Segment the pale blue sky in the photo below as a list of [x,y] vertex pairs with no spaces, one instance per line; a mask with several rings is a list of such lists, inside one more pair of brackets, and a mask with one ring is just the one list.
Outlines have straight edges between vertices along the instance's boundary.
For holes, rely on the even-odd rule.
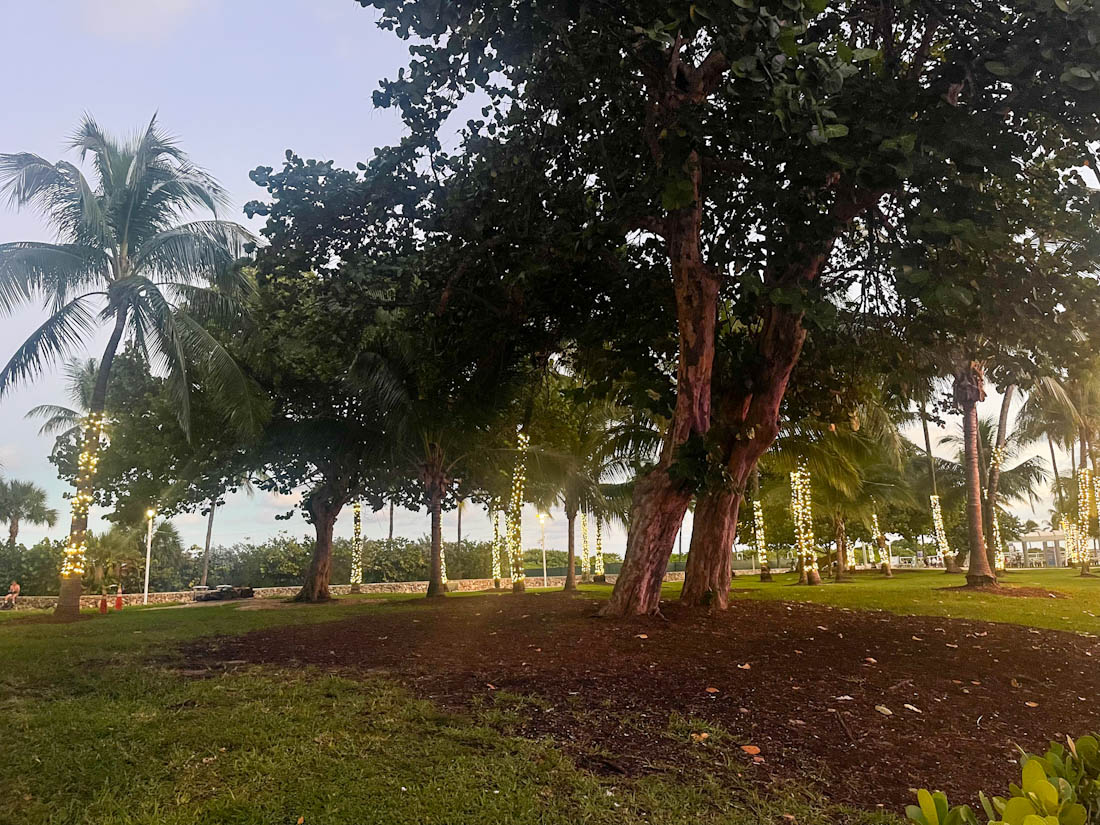
[[[370,99],[378,81],[406,63],[406,48],[395,36],[374,27],[374,13],[346,0],[0,0],[0,18],[8,35],[0,54],[4,93],[0,101],[0,152],[33,151],[55,161],[65,154],[65,140],[86,110],[106,129],[123,134],[143,126],[156,111],[163,127],[180,138],[185,149],[230,189],[234,203],[230,215],[243,222],[242,203],[263,194],[247,177],[256,165],[279,166],[286,148],[347,167],[371,156],[373,148],[399,139],[403,129],[392,112],[375,110]],[[56,372],[0,400],[0,472],[42,484],[64,517],[50,533],[57,538],[66,533],[68,507],[47,456],[52,441],[36,436],[37,426],[22,417],[34,404],[64,402],[62,382]],[[302,534],[310,529],[298,516],[286,523],[273,517],[292,508],[298,498],[258,495],[252,501],[239,495],[218,515],[215,542],[261,539],[285,528]],[[0,241],[52,239],[49,230],[33,213],[16,213],[0,205]],[[0,357],[6,358],[44,316],[36,306],[0,322]],[[396,532],[412,537],[425,533],[429,525],[424,514],[399,513]],[[195,514],[174,520],[188,543],[202,543],[205,520]],[[463,531],[469,538],[487,538],[492,531],[481,513],[468,512]],[[564,518],[557,512],[547,529],[547,546],[564,547]],[[363,517],[367,536],[385,535],[385,512]],[[609,552],[622,552],[624,535],[616,529],[606,538]],[[538,543],[533,510],[525,519],[529,547]],[[21,534],[28,544],[48,532],[28,525]],[[338,523],[338,533],[351,534],[350,511]],[[454,539],[454,513],[445,516],[445,534]]]

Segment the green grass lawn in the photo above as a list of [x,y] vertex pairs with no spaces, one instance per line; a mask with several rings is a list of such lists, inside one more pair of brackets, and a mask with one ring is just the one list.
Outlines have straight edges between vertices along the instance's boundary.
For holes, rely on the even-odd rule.
[[[735,597],[812,602],[846,608],[879,609],[905,615],[930,615],[1013,623],[1043,628],[1100,634],[1100,579],[1081,578],[1074,569],[1036,569],[1010,572],[1000,580],[1007,585],[1042,589],[1066,598],[1020,598],[956,589],[965,582],[964,576],[933,572],[896,571],[893,579],[886,579],[877,573],[859,572],[852,581],[837,584],[826,582],[818,587],[797,586],[794,574],[777,575],[773,583],[761,583],[757,575],[739,575],[734,582]],[[668,584],[664,590],[667,598],[679,596],[680,584]]]
[[[236,634],[280,624],[330,621],[370,611],[407,611],[408,597],[349,597],[334,605],[243,611],[233,604],[206,607],[130,609],[70,625],[40,624],[4,614],[0,633],[0,712],[6,747],[0,763],[0,823],[296,823],[301,816],[305,823],[740,823],[784,822],[783,813],[803,824],[889,822],[889,816],[832,811],[809,790],[749,787],[739,778],[737,764],[703,762],[690,777],[654,775],[638,780],[598,777],[581,770],[548,743],[521,740],[502,733],[501,712],[525,713],[524,704],[466,715],[444,714],[380,677],[366,681],[314,670],[243,667],[203,679],[181,673],[176,645],[205,635]],[[791,586],[789,575],[765,585],[746,575],[735,580],[736,598],[804,600],[845,607],[993,620],[1100,634],[1100,580],[1081,579],[1068,570],[1010,573],[1009,583],[1058,591],[1068,599],[1012,598],[938,589],[962,581],[939,573],[899,573],[892,581],[861,573],[854,582],[810,588]],[[608,587],[591,586],[584,589],[606,595]]]
[[328,621],[373,610],[407,610],[402,598],[376,602],[349,598],[336,605],[245,611],[231,605],[188,609],[130,610],[65,626],[6,620],[0,628],[0,710],[6,746],[0,765],[0,823],[98,823],[298,823],[486,823],[755,823],[779,821],[788,813],[802,823],[873,823],[889,821],[888,816],[831,811],[810,790],[749,788],[738,778],[737,765],[703,763],[690,778],[656,775],[636,780],[598,777],[581,770],[548,743],[527,741],[501,734],[500,713],[525,712],[522,702],[511,712],[497,708],[474,715],[445,714],[381,678],[365,681],[313,670],[244,667],[204,679],[185,675],[173,655],[176,644],[205,635],[237,633],[284,623]]

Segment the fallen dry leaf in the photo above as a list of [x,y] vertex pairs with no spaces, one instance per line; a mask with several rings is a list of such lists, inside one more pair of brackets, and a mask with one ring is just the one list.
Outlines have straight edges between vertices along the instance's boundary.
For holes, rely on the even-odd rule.
[[747,754],[751,755],[755,755],[760,754],[761,750],[758,746],[752,745],[741,745],[741,750]]
[[709,738],[709,734],[705,732],[699,732],[697,733],[692,733],[691,738],[694,742],[699,743],[703,742]]
[[719,689],[715,687],[708,687],[705,689],[707,693],[714,694],[718,693]]
[[907,703],[903,705],[907,709],[911,711],[919,714],[924,713],[920,709],[915,706]]
[[636,638],[643,639],[648,639],[648,635],[646,634],[638,634],[637,633]]
[[875,710],[881,714],[887,716],[891,716],[894,714],[890,709],[883,705],[876,705]]
[[300,816],[297,821],[297,825],[303,825],[304,821],[304,816]]
[[750,663],[746,663],[744,664],[740,664],[739,663],[738,668],[743,670],[747,670],[751,669],[751,665]]
[[1027,707],[1034,708],[1039,706],[1038,703],[1032,701],[1028,701],[1024,703]]

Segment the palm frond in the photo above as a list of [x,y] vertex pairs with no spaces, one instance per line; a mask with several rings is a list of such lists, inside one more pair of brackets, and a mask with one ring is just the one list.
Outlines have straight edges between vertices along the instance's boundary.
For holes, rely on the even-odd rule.
[[160,232],[145,241],[132,257],[134,270],[190,280],[202,278],[208,281],[218,272],[226,268],[235,260],[243,255],[245,244],[255,241],[254,236],[238,224],[226,221],[213,220],[192,222]]
[[28,337],[15,353],[0,373],[0,397],[24,380],[32,379],[53,363],[83,343],[96,329],[96,317],[87,306],[88,296],[80,296],[59,309]]
[[109,263],[105,254],[93,247],[77,244],[56,244],[37,242],[12,242],[0,245],[0,311],[9,314],[17,308],[42,296],[50,296],[55,307],[66,303],[76,289],[84,289],[104,277]]

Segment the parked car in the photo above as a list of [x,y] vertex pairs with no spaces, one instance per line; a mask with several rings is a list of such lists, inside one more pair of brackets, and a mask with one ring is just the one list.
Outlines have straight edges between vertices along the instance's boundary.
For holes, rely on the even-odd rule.
[[229,585],[219,585],[213,588],[201,586],[194,587],[194,601],[215,601],[254,597],[254,590],[250,587],[236,587]]

